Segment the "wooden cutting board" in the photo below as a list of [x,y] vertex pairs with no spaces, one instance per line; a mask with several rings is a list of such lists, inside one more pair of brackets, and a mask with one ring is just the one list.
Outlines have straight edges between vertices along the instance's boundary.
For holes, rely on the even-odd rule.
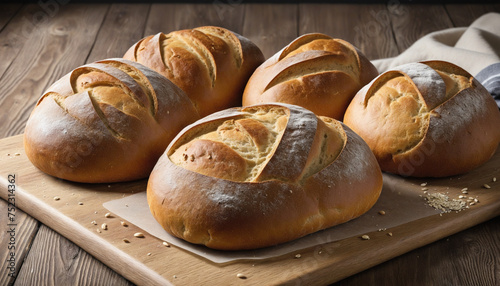
[[[45,175],[33,166],[24,154],[21,135],[0,140],[0,197],[11,202],[15,201],[16,206],[69,239],[113,269],[134,283],[141,285],[251,285],[268,284],[320,285],[334,282],[374,266],[397,256],[500,215],[500,152],[496,153],[491,160],[479,168],[465,175],[439,179],[411,179],[384,174],[384,190],[390,189],[401,193],[427,190],[446,194],[452,198],[458,198],[463,188],[468,188],[468,197],[476,198],[480,201],[461,211],[433,215],[381,231],[368,232],[369,240],[364,240],[357,236],[329,243],[320,244],[300,251],[268,259],[217,264],[174,246],[166,247],[161,240],[146,233],[144,238],[133,237],[136,232],[145,232],[134,225],[122,226],[120,217],[104,217],[107,212],[102,203],[122,198],[145,190],[146,180],[128,183],[108,184],[78,184],[61,180]],[[9,183],[9,176],[14,174],[15,180]],[[107,230],[100,228],[105,222]],[[129,243],[123,242],[124,237]],[[238,274],[244,275],[244,280]]]

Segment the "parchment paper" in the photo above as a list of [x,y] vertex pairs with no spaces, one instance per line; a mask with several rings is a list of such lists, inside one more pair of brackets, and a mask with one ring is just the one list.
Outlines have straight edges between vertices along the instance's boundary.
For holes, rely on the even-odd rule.
[[[145,191],[120,199],[107,202],[102,205],[109,211],[135,225],[152,235],[171,244],[216,263],[226,263],[239,260],[251,260],[271,258],[290,253],[299,253],[300,250],[339,240],[362,235],[370,232],[387,229],[442,212],[427,205],[422,195],[421,186],[411,188],[406,185],[401,184],[401,179],[388,175],[384,175],[384,186],[380,197],[372,209],[360,217],[340,225],[321,231],[312,234],[296,240],[276,246],[249,251],[225,251],[213,250],[206,247],[189,243],[170,235],[159,225],[151,214],[148,206]],[[386,215],[378,214],[382,209]]]

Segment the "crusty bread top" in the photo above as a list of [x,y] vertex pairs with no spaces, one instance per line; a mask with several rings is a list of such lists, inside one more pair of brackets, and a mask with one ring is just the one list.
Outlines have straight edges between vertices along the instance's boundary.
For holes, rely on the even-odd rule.
[[171,140],[181,129],[199,118],[198,114],[192,103],[182,90],[156,72],[138,63],[122,59],[106,59],[78,67],[51,85],[38,101],[25,127],[24,142],[26,153],[33,164],[46,173],[64,179],[81,182],[111,182],[132,180],[146,177]]
[[[274,105],[263,107],[248,107],[244,109],[236,116],[226,116],[216,115],[221,119],[208,122],[198,126],[198,130],[190,130],[190,137],[179,138],[170,149],[169,157],[172,162],[187,169],[209,176],[236,181],[255,182],[273,179],[289,181],[300,180],[317,172],[333,161],[343,148],[345,137],[342,127],[337,121],[326,118],[319,120],[311,111],[290,109],[284,106]],[[289,120],[290,112],[300,113],[293,116],[294,120]],[[287,147],[280,149],[280,144]]]
[[484,87],[466,71],[452,63],[441,61],[428,61],[424,62],[406,64],[383,73],[359,91],[347,109],[343,122],[350,127],[365,140],[377,158],[382,170],[407,176],[426,177],[440,177],[461,174],[469,171],[487,161],[494,153],[500,141],[500,113],[492,97]]
[[370,141],[377,145],[372,148],[383,154],[398,154],[403,153],[413,148],[422,140],[428,129],[430,116],[434,109],[461,91],[472,86],[472,77],[462,70],[451,65],[447,65],[437,62],[427,62],[423,63],[414,63],[401,66],[395,70],[386,72],[376,79],[372,85],[364,87],[368,89],[363,100],[369,117],[373,119],[370,124],[377,124],[373,128],[378,131],[371,133],[373,137]]
[[279,102],[298,105],[306,108],[322,116],[326,116],[341,120],[346,108],[356,92],[378,75],[378,72],[371,62],[355,47],[348,42],[340,39],[335,39],[320,33],[304,34],[293,41],[258,67],[249,80],[244,92],[242,101],[244,106],[270,102]]
[[151,213],[167,232],[193,243],[203,244],[212,248],[228,250],[250,249],[274,245],[295,239],[319,230],[348,221],[364,213],[374,205],[382,190],[382,174],[374,156],[364,141],[350,129],[340,122],[330,118],[317,116],[310,111],[298,106],[275,103],[225,110],[206,117],[192,124],[179,133],[158,161],[149,178],[147,192]]
[[205,26],[192,29],[174,31],[167,34],[159,33],[141,39],[125,53],[124,58],[141,63],[165,76],[184,91],[189,97],[201,115],[205,116],[220,110],[241,105],[241,96],[245,85],[252,72],[264,61],[264,56],[258,47],[249,40],[224,28],[212,26]]
[[274,86],[284,82],[316,74],[328,72],[338,72],[346,74],[356,83],[360,85],[366,84],[371,78],[367,80],[362,79],[362,63],[359,55],[357,49],[348,42],[340,39],[335,39],[319,33],[302,35],[287,46],[262,65],[261,69],[271,68],[272,72],[268,76],[268,82],[262,92],[266,91]]

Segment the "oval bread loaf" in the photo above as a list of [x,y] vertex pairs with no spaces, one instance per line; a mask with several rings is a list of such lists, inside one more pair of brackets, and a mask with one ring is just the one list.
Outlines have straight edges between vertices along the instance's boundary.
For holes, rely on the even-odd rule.
[[195,244],[202,244],[215,249],[232,250],[251,249],[275,245],[351,220],[368,211],[378,199],[382,186],[382,174],[375,158],[364,141],[339,121],[326,117],[317,117],[314,113],[297,106],[281,104],[268,104],[225,110],[204,118],[185,128],[171,143],[156,165],[148,182],[147,193],[148,201],[152,214],[165,230],[173,235]]
[[144,178],[149,175],[159,157],[171,141],[181,129],[200,118],[189,98],[176,86],[163,76],[137,63],[121,59],[108,59],[78,67],[52,85],[38,101],[27,122],[24,137],[24,146],[28,157],[34,165],[44,172],[59,178],[79,182],[96,183],[126,181]]
[[246,106],[268,102],[280,102],[298,105],[306,108],[322,116],[326,116],[341,120],[347,107],[357,91],[377,76],[378,72],[371,62],[356,48],[346,41],[339,39],[334,39],[324,34],[314,33],[300,36],[257,68],[247,83],[243,96],[243,106]]
[[463,69],[451,63],[440,61],[430,61],[426,62],[406,64],[384,73],[360,90],[348,108],[343,122],[350,127],[364,139],[377,157],[383,171],[409,176],[422,177],[439,177],[455,175],[467,172],[484,163],[493,155],[500,141],[500,113],[492,97],[479,82]]
[[134,44],[124,55],[125,59],[136,61],[153,69],[168,78],[185,92],[193,102],[202,117],[217,111],[231,107],[241,106],[241,99],[244,88],[248,79],[255,69],[264,61],[264,57],[260,49],[248,39],[223,28],[211,26],[206,26],[193,29],[175,31],[168,34],[160,33],[146,37]]

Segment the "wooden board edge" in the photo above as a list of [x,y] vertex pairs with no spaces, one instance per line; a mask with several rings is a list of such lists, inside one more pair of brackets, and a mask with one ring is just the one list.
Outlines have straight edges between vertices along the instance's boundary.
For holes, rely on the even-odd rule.
[[[61,214],[55,209],[40,201],[35,197],[16,186],[15,207],[30,215],[68,239],[80,247],[100,261],[132,282],[139,285],[143,284],[150,285],[173,285],[162,276],[149,268],[124,252],[120,250],[113,253],[118,255],[109,255],[109,253],[103,250],[115,247],[104,239],[85,228],[77,222],[66,216]],[[9,183],[6,178],[0,178],[0,198],[8,201],[8,187]],[[55,216],[46,215],[50,213],[59,214]],[[92,241],[92,244],[87,242]]]
[[[374,231],[366,234],[371,238],[360,244],[362,237],[352,237],[342,240],[315,246],[301,251],[301,258],[305,264],[315,264],[319,266],[307,273],[291,277],[286,281],[281,281],[278,285],[320,285],[331,284],[354,275],[407,253],[470,228],[500,215],[500,201],[475,209],[464,210],[462,214],[452,213],[439,214],[426,217],[382,231]],[[354,252],[340,263],[323,263],[316,261],[320,259],[326,262],[327,258],[319,258],[318,249],[327,254],[335,255],[337,249],[346,248],[354,244],[359,245]],[[366,261],[372,261],[359,268],[359,257]],[[457,216],[466,221],[470,223],[456,224]],[[383,239],[391,239],[395,241],[391,244],[386,244]],[[437,226],[441,227],[445,231],[435,232]],[[275,259],[276,261],[284,259],[280,257]],[[390,231],[393,236],[387,236]],[[378,251],[367,251],[375,249]]]

